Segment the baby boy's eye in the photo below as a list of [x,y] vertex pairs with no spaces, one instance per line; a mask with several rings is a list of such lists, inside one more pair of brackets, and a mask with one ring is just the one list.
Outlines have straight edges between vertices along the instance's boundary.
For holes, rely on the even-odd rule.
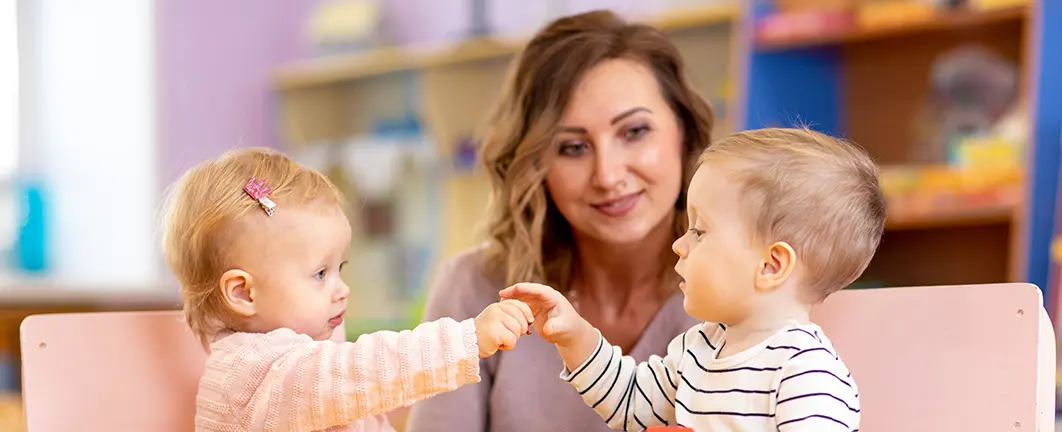
[[321,270],[315,274],[315,278],[321,280],[323,280],[325,277],[325,270],[323,269]]

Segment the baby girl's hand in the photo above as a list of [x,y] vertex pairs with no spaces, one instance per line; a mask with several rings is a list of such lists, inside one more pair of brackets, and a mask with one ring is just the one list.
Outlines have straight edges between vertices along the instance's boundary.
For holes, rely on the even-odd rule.
[[551,287],[545,285],[532,283],[519,283],[501,291],[501,298],[521,300],[530,306],[535,316],[534,327],[545,340],[560,347],[567,347],[574,346],[586,341],[596,348],[597,342],[597,335],[592,326],[579,315],[565,296]]
[[498,350],[509,350],[514,348],[520,336],[528,333],[530,324],[535,320],[529,305],[516,300],[503,300],[486,307],[474,320],[478,342],[479,355],[482,359],[491,356]]

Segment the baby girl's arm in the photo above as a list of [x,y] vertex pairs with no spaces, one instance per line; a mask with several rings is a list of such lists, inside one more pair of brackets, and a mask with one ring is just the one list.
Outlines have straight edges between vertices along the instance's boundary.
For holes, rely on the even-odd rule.
[[[531,310],[501,303],[490,306],[479,317],[459,322],[446,318],[422,324],[414,329],[397,332],[384,331],[363,335],[354,342],[311,341],[308,337],[283,329],[258,337],[238,346],[225,347],[224,340],[214,347],[229,352],[224,355],[228,376],[218,381],[243,425],[256,430],[315,430],[349,424],[359,419],[388,412],[440,393],[454,390],[464,385],[479,382],[479,357],[498,350],[511,348],[514,342],[501,333],[526,331]],[[207,364],[208,374],[215,365]]]

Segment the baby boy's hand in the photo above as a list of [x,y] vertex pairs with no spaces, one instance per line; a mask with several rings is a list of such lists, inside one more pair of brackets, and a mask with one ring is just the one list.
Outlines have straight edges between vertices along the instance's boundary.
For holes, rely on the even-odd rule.
[[589,323],[578,314],[565,296],[551,287],[545,285],[532,283],[519,283],[501,291],[500,295],[504,299],[514,299],[523,301],[530,306],[535,316],[534,327],[545,340],[560,347],[572,347],[586,343],[592,344],[596,349],[597,339],[597,334]]
[[522,335],[528,333],[530,324],[534,321],[534,317],[529,306],[521,301],[513,300],[503,300],[487,307],[475,318],[474,322],[478,341],[479,353],[480,358],[490,357],[498,350],[509,350],[515,347],[518,339]]

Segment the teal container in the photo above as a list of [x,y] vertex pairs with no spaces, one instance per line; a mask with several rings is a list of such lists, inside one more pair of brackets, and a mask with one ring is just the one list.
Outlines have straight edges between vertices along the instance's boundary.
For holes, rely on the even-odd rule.
[[44,273],[49,270],[48,235],[48,201],[47,192],[43,182],[34,180],[22,182],[19,189],[19,213],[23,218],[18,229],[14,251],[15,268],[25,273],[36,274]]

